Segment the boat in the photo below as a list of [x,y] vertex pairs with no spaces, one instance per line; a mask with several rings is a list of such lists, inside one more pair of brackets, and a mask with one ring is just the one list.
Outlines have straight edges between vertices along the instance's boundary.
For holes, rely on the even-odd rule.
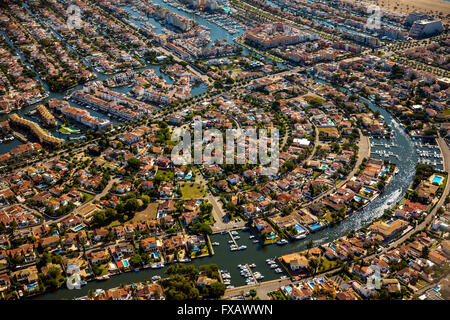
[[255,268],[256,266],[257,265],[253,263],[248,266],[251,268]]
[[82,286],[87,284],[87,282],[82,280],[82,281],[79,282],[80,286],[81,284]]
[[253,239],[255,236],[254,235],[250,235],[249,238],[249,239]]
[[219,242],[213,242],[212,245],[217,246],[221,245],[220,244]]
[[239,240],[240,238],[241,237],[238,236],[234,237],[235,240]]
[[233,240],[229,240],[228,243],[233,244],[235,242]]
[[242,245],[238,248],[241,250],[245,250],[247,247],[248,246]]
[[275,261],[273,260],[266,260],[267,264],[272,265],[270,264],[275,264]]
[[135,272],[139,272],[140,270],[141,269],[138,268],[134,269]]
[[99,276],[95,278],[96,280],[101,281],[108,280],[110,278],[109,275],[102,275],[104,276]]
[[157,281],[161,279],[161,276],[156,275],[151,278],[152,280],[153,281]]
[[272,269],[278,268],[278,265],[276,264],[271,264],[269,267]]
[[284,245],[288,243],[289,242],[285,239],[284,239],[277,241],[276,244],[279,245]]
[[280,268],[278,268],[274,270],[276,271],[274,272],[278,273],[282,273],[282,269]]
[[253,240],[252,242],[256,244],[257,243],[259,243],[259,240]]

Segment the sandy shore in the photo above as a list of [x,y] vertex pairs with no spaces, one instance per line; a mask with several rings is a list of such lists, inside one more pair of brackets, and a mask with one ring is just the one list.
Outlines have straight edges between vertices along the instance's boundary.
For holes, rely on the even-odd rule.
[[438,0],[364,0],[360,2],[375,5],[381,6],[384,10],[405,14],[416,11],[426,13],[434,17],[438,17],[442,19],[444,23],[450,23],[450,1]]

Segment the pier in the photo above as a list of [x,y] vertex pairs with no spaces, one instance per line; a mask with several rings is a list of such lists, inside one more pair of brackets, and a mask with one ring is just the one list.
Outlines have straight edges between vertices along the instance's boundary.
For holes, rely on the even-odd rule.
[[228,233],[230,236],[236,247],[239,248],[239,247],[231,232],[232,231],[228,231]]
[[252,270],[248,264],[245,264],[245,265],[249,271],[256,284],[258,284],[258,281],[255,276]]

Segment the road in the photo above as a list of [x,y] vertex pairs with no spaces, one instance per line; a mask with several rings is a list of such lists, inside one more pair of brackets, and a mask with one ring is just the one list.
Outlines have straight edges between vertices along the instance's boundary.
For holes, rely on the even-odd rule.
[[243,228],[245,224],[245,221],[236,222],[232,221],[224,222],[224,216],[226,216],[226,213],[223,208],[222,203],[219,198],[212,195],[208,189],[207,182],[200,171],[196,169],[196,175],[195,182],[201,184],[205,187],[206,193],[206,197],[213,207],[212,213],[215,221],[214,225],[212,227],[213,233],[219,233],[224,231],[228,231],[237,228]]

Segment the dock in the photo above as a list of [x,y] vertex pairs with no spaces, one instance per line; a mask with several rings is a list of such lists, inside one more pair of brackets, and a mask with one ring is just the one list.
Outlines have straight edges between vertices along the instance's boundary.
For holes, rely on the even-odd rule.
[[245,264],[245,265],[249,271],[256,284],[258,283],[258,281],[254,275],[253,271],[252,270],[248,264]]
[[239,248],[239,247],[236,241],[231,233],[231,231],[228,231],[228,233],[233,241],[237,248]]

